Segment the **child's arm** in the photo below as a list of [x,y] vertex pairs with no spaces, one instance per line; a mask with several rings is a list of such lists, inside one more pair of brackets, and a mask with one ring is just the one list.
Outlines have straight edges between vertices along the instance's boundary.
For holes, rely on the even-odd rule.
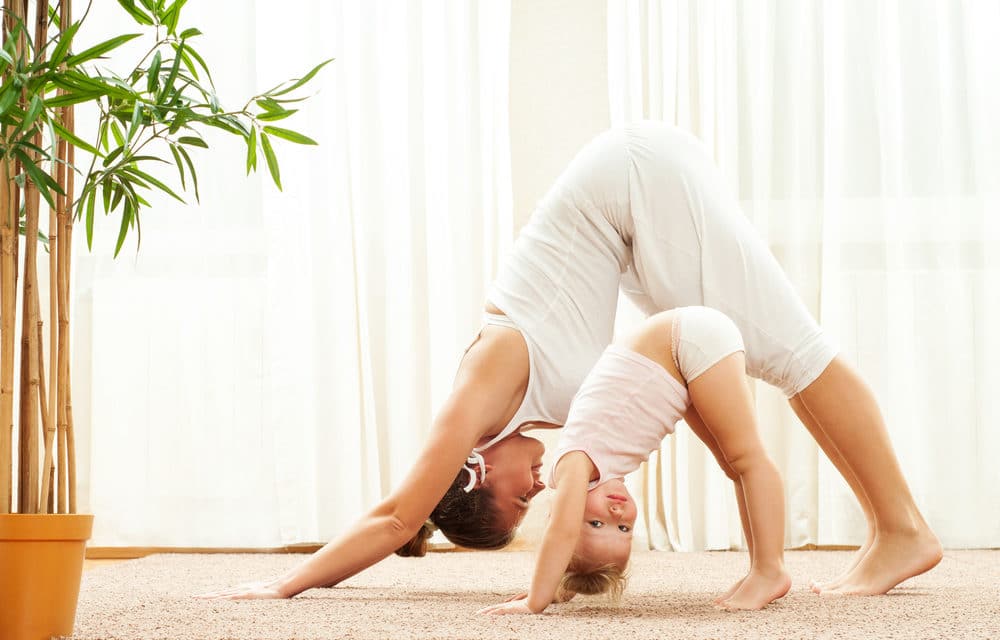
[[573,596],[565,593],[561,599],[557,599],[558,586],[570,562],[578,540],[585,509],[588,483],[595,468],[589,457],[583,452],[575,451],[567,454],[559,460],[555,475],[557,487],[550,517],[538,555],[531,587],[526,598],[484,608],[479,612],[492,614],[529,613],[534,614],[541,613],[550,603],[568,600]]

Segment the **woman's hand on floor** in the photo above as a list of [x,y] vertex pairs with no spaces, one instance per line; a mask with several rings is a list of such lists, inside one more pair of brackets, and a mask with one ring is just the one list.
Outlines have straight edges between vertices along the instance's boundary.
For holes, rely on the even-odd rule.
[[523,593],[512,597],[503,603],[489,606],[479,610],[477,613],[491,615],[507,615],[511,614],[526,615],[535,615],[536,613],[528,608],[527,603],[527,593]]
[[201,599],[226,599],[230,600],[247,599],[283,599],[287,597],[278,590],[277,581],[273,580],[265,581],[244,584],[213,592],[196,595],[195,597]]

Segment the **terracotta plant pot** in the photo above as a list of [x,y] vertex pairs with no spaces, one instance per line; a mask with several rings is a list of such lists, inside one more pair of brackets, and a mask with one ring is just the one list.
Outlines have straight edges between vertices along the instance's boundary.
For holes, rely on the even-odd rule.
[[91,534],[93,515],[0,515],[0,630],[2,640],[48,640],[53,636],[72,636],[86,545]]

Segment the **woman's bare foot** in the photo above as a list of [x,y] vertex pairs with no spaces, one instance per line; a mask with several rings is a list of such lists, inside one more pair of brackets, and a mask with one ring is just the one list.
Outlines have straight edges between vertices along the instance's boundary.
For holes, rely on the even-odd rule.
[[812,579],[809,584],[811,590],[816,593],[820,593],[822,590],[838,588],[858,565],[872,546],[874,539],[874,532],[868,534],[869,535],[866,541],[855,553],[852,557],[846,569],[834,579],[827,582],[819,582]]
[[717,605],[720,609],[731,610],[757,610],[782,597],[788,592],[791,586],[791,577],[784,569],[766,573],[754,569],[749,573],[735,593],[729,598]]
[[738,581],[727,590],[724,594],[719,596],[713,600],[713,604],[717,605],[730,598],[742,585],[746,581],[747,577],[747,576]]
[[824,588],[818,592],[823,595],[875,595],[884,594],[908,578],[924,573],[938,564],[942,557],[942,547],[936,536],[925,526],[916,531],[905,533],[878,533],[871,548],[858,565],[844,577],[836,587]]

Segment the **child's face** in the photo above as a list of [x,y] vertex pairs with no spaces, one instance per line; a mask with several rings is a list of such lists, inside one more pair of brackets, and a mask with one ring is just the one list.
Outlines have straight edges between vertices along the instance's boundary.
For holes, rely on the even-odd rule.
[[633,528],[637,515],[637,507],[621,479],[613,479],[588,492],[581,534],[576,550],[576,555],[597,567],[608,564],[614,564],[623,569],[627,564],[631,549],[633,534]]

